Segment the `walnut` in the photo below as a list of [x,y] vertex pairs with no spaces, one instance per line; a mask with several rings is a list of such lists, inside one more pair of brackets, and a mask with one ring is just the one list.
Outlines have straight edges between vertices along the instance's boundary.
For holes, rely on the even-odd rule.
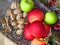
[[11,20],[15,20],[16,19],[16,15],[12,13],[10,16]]
[[24,27],[24,25],[18,24],[19,29],[23,29]]
[[5,30],[5,32],[9,32],[10,34],[11,30],[11,29],[9,25],[9,20],[7,16],[5,16],[5,25],[3,27]]
[[11,9],[7,9],[6,13],[7,11],[7,15],[9,15],[9,17],[12,13],[12,10]]
[[22,14],[18,14],[16,17],[16,20],[18,20],[22,18]]
[[29,24],[28,23],[28,21],[24,22],[25,25]]
[[14,26],[15,31],[16,30],[19,29],[18,25],[16,26]]
[[12,12],[15,14],[21,14],[21,13],[20,9],[16,9]]
[[15,9],[19,8],[19,3],[17,2],[12,2],[11,7],[11,9]]
[[28,20],[26,16],[25,20],[24,25],[27,25],[28,24]]
[[12,31],[8,26],[5,30],[5,32],[10,33]]
[[26,19],[20,19],[16,22],[18,22],[18,24],[24,24],[25,20]]
[[11,20],[15,20],[16,16],[15,13],[14,15],[11,9],[7,9],[7,14],[10,16]]
[[15,27],[16,26],[18,25],[16,21],[11,21],[11,25]]
[[16,31],[17,36],[18,35],[22,35],[23,34],[23,30],[19,29]]

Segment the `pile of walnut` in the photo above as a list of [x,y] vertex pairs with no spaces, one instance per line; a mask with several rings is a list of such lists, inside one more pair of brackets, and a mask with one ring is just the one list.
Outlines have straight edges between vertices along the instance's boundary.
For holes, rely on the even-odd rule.
[[27,13],[21,11],[20,7],[19,6],[19,2],[12,2],[11,6],[8,10],[7,8],[7,14],[10,18],[11,25],[13,26],[16,31],[17,36],[18,35],[22,35],[23,33],[23,31],[24,25],[28,24],[27,17]]

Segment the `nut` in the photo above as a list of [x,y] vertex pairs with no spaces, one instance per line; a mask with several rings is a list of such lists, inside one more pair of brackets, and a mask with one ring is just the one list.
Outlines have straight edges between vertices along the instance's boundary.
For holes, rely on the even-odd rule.
[[24,24],[27,25],[28,23],[28,19],[26,17],[25,20]]
[[19,29],[23,29],[24,27],[24,25],[18,24]]
[[10,33],[11,31],[12,30],[7,27],[5,30],[5,32]]
[[15,27],[16,25],[17,27],[17,22],[15,21],[11,21],[11,25]]
[[27,21],[23,24],[27,25],[29,23]]
[[20,9],[15,9],[13,13],[16,14],[21,14],[21,13]]
[[16,31],[17,36],[18,35],[22,35],[23,34],[23,30],[19,29]]
[[15,9],[19,8],[19,3],[17,2],[12,2],[11,7],[11,9]]
[[18,24],[24,24],[25,20],[24,19],[21,19],[17,20]]
[[6,13],[7,11],[7,15],[9,15],[9,17],[12,13],[12,10],[11,9],[7,9]]
[[10,16],[11,20],[15,20],[16,16],[15,13],[14,15],[11,9],[7,9],[7,14]]
[[15,28],[13,29],[17,30],[19,28],[18,25],[13,27]]
[[27,17],[27,13],[25,11],[23,14],[23,18],[26,18]]
[[21,9],[20,8],[18,0],[16,3],[17,4],[17,8]]
[[10,17],[12,19],[10,20],[15,20],[16,19],[16,15],[12,13]]
[[18,20],[22,18],[22,14],[18,14],[16,17],[16,20]]

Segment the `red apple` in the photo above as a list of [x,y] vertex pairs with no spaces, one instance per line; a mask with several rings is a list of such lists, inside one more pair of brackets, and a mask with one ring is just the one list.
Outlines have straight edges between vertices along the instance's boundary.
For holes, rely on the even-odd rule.
[[43,36],[44,37],[48,36],[48,35],[50,31],[50,25],[43,23],[45,28],[45,32]]
[[35,8],[29,12],[28,15],[28,21],[31,23],[37,20],[42,21],[43,21],[44,15],[43,11],[42,10],[38,8]]
[[35,21],[31,23],[29,27],[30,31],[33,36],[37,38],[41,38],[42,37],[45,30],[44,27],[43,23],[39,21]]
[[29,25],[26,25],[24,28],[24,38],[28,40],[32,40],[34,38],[32,34],[30,33],[29,29]]
[[24,26],[24,31],[29,30],[29,24],[28,24]]
[[42,40],[35,38],[34,38],[31,43],[31,45],[47,45],[45,41],[46,40]]

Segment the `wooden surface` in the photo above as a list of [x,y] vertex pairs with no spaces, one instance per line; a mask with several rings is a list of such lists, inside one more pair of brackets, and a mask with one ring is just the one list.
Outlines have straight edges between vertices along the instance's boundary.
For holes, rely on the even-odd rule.
[[0,45],[18,45],[12,41],[5,36],[0,32]]

